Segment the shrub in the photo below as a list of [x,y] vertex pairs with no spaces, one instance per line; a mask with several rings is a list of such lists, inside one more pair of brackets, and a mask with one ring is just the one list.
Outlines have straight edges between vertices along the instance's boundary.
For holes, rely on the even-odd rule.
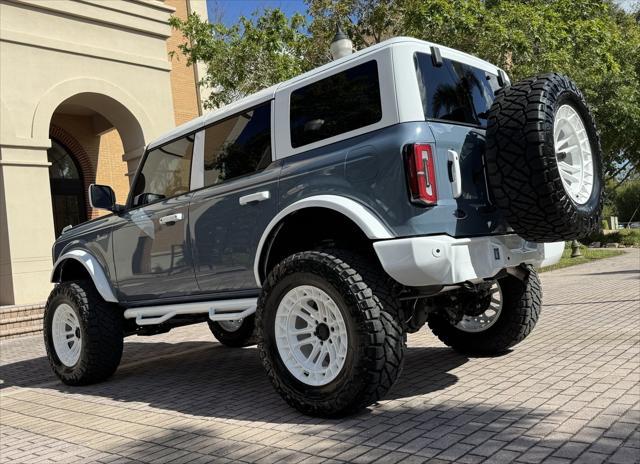
[[591,235],[581,240],[583,244],[587,245],[593,242],[599,242],[603,245],[609,243],[619,243],[628,246],[640,246],[640,229],[622,229],[605,235],[602,231]]
[[626,246],[640,246],[640,229],[623,229],[618,232],[620,238],[620,242]]

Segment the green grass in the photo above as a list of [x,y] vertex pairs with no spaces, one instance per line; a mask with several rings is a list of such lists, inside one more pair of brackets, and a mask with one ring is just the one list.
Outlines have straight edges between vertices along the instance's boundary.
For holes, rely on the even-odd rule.
[[580,257],[571,258],[571,248],[565,248],[561,260],[556,264],[539,269],[539,272],[544,272],[563,268],[571,266],[590,262],[601,259],[608,258],[620,255],[625,252],[617,249],[594,249],[580,246],[582,256]]

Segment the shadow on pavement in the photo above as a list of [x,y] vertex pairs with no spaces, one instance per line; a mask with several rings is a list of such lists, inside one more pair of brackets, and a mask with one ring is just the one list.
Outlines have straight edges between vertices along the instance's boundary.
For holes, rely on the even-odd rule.
[[[500,459],[492,460],[492,455],[503,445],[518,439],[518,448],[523,450],[538,443],[540,438],[521,436],[523,430],[537,429],[539,434],[558,426],[551,422],[542,422],[548,415],[525,408],[507,408],[478,405],[472,407],[445,405],[426,410],[422,407],[412,408],[410,412],[386,411],[379,414],[370,414],[363,420],[362,415],[335,420],[321,419],[289,414],[289,423],[296,423],[287,431],[292,438],[276,444],[269,437],[269,423],[252,423],[266,439],[255,438],[225,439],[212,421],[205,428],[182,424],[175,428],[167,428],[160,435],[156,429],[151,436],[142,436],[134,442],[125,442],[117,447],[104,450],[111,455],[114,462],[133,460],[148,461],[151,454],[168,455],[180,461],[183,457],[190,462],[218,462],[221,458],[228,462],[273,462],[278,463],[299,462],[309,456],[316,456],[311,462],[370,462],[397,447],[394,455],[383,456],[377,462],[395,462],[406,457],[408,462],[463,462],[459,457],[472,447],[481,455],[470,456],[470,462],[508,462],[516,453],[507,451]],[[547,448],[538,447],[528,458],[541,458],[552,453],[566,442],[561,439],[541,439]],[[595,433],[585,433],[584,438],[594,443],[600,436],[596,429]],[[464,444],[453,445],[474,432],[479,433]],[[522,462],[538,462],[542,459],[530,459]],[[353,452],[357,444],[363,446]],[[372,451],[358,457],[368,449]],[[495,438],[487,441],[488,436]]]
[[[18,386],[51,389],[63,392],[111,398],[118,401],[144,403],[156,408],[175,411],[198,416],[273,421],[274,416],[281,418],[276,422],[300,421],[302,416],[286,406],[269,382],[260,362],[256,347],[240,349],[228,348],[213,342],[153,343],[127,342],[121,367],[111,379],[99,384],[82,387],[70,387],[59,382],[52,373],[45,356],[0,366],[0,378],[3,382],[2,387]],[[394,399],[426,394],[446,388],[456,382],[458,377],[449,372],[467,362],[467,358],[445,347],[411,347],[406,352],[404,372],[395,387],[384,399]]]
[[592,272],[588,274],[590,275],[609,275],[630,274],[640,274],[640,269],[629,269],[625,270],[621,270],[602,272]]

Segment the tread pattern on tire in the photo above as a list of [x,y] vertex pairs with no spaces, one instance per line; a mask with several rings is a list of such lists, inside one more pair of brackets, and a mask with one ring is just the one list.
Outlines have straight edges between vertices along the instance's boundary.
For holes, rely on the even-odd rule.
[[[389,278],[382,272],[376,272],[375,264],[356,254],[341,250],[330,249],[323,251],[307,251],[294,254],[286,258],[273,269],[266,280],[258,304],[256,319],[261,360],[274,387],[289,404],[304,413],[324,417],[339,417],[356,411],[378,401],[392,388],[401,374],[406,346],[406,337],[398,316],[398,305],[387,284]],[[311,399],[293,388],[281,379],[274,367],[274,363],[264,343],[264,318],[265,304],[270,292],[277,283],[286,276],[298,272],[310,272],[326,279],[339,290],[349,305],[353,305],[357,311],[352,314],[361,333],[361,345],[353,348],[363,355],[347,385],[334,394],[321,399]]]
[[[599,217],[602,206],[602,170],[599,138],[583,95],[573,82],[565,76],[553,73],[529,78],[498,91],[488,116],[486,156],[489,182],[493,198],[512,228],[526,240],[538,242],[549,242],[582,238],[598,228],[600,223]],[[586,205],[577,205],[567,195],[562,183],[555,155],[553,131],[556,105],[559,99],[568,97],[580,112],[590,138],[593,153],[595,185],[598,197]]]
[[500,318],[495,324],[484,332],[474,333],[464,332],[454,327],[446,316],[441,311],[431,314],[428,320],[428,324],[433,333],[445,344],[460,352],[487,355],[501,354],[522,341],[531,333],[539,318],[542,306],[542,289],[538,274],[532,266],[526,266],[527,276],[523,283],[514,277],[506,277],[501,287],[503,294],[503,306]]
[[[43,330],[48,357],[51,366],[56,375],[67,385],[86,385],[99,382],[109,377],[116,371],[121,359],[123,348],[123,338],[122,315],[121,310],[113,305],[104,301],[95,289],[92,283],[87,281],[74,281],[58,284],[51,293],[47,301],[43,321]],[[82,339],[82,348],[80,358],[77,364],[72,368],[65,366],[58,361],[53,344],[50,333],[55,301],[62,296],[70,300],[79,312],[81,323],[85,330]]]

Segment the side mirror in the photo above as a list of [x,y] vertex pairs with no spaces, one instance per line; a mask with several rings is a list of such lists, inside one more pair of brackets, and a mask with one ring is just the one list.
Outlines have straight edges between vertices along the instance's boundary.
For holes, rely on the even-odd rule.
[[116,199],[114,191],[110,186],[94,184],[91,184],[89,188],[89,198],[91,206],[94,208],[107,210],[113,212],[118,212],[122,208],[116,204]]

